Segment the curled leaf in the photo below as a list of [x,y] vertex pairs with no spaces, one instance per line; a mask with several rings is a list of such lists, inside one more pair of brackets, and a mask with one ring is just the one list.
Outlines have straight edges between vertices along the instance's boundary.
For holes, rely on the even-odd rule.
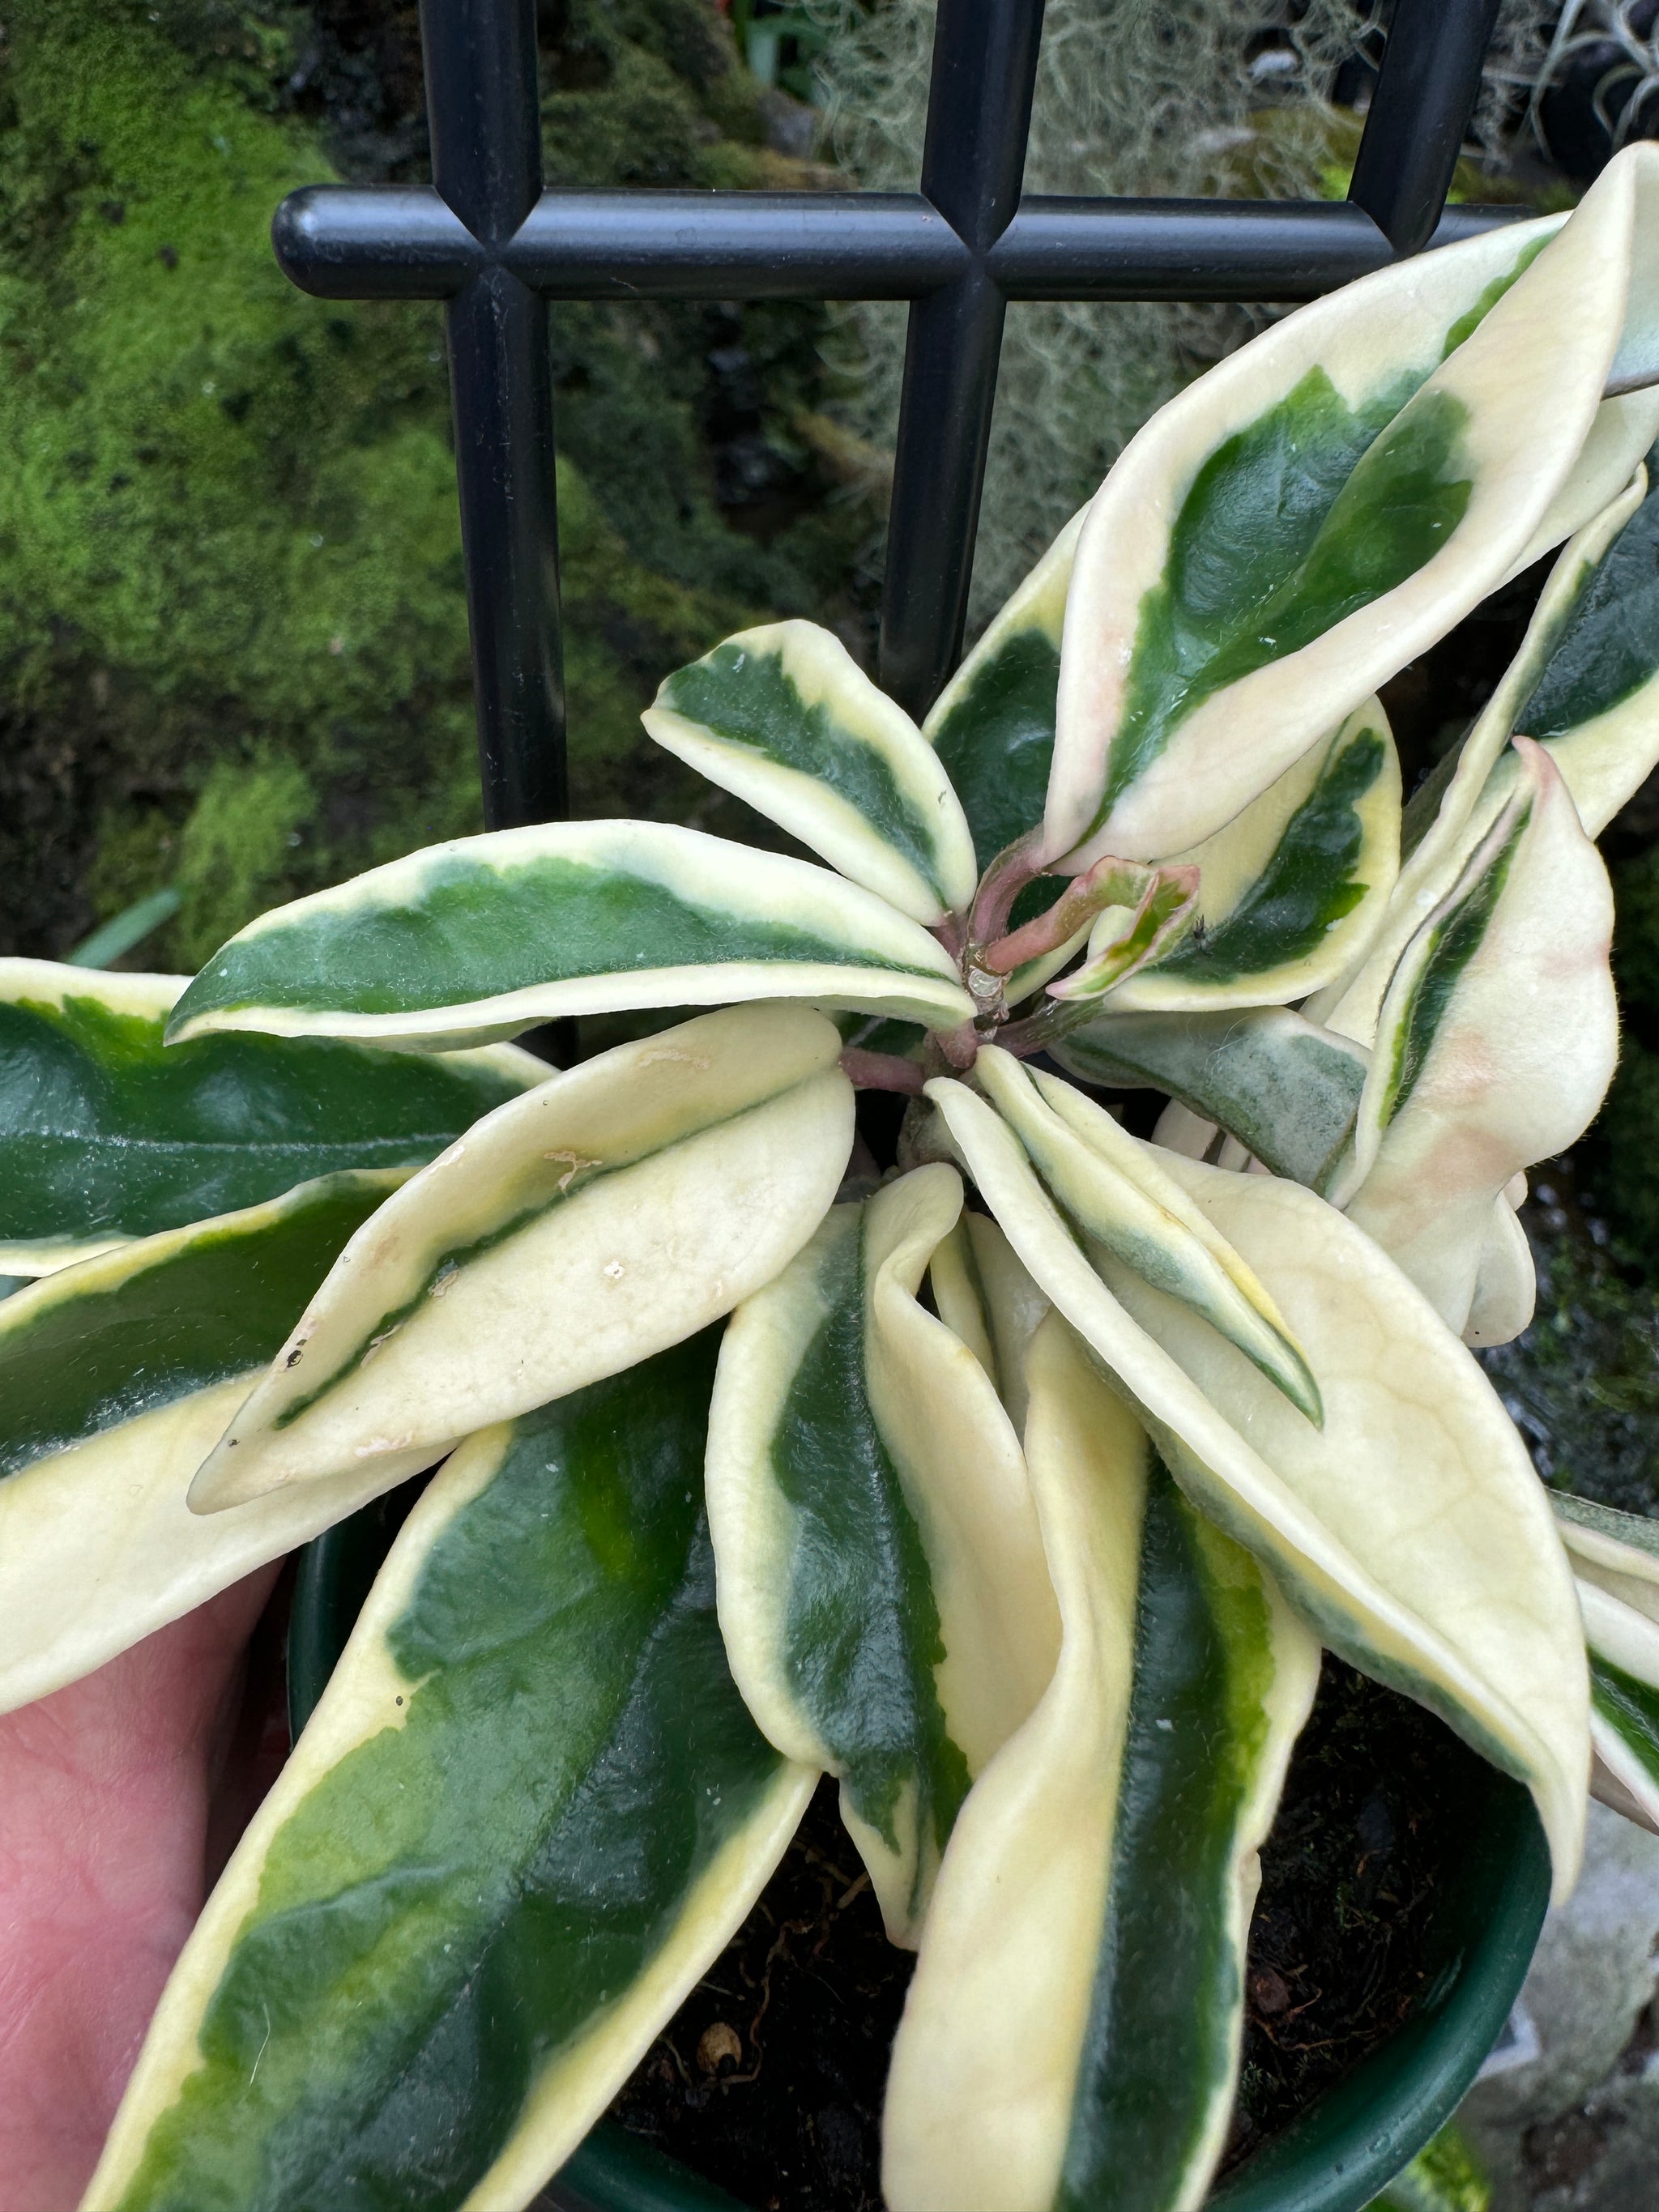
[[1304,1355],[1261,1282],[1159,1163],[1157,1148],[1141,1144],[1071,1085],[1040,1073],[1030,1075],[1006,1054],[991,1047],[981,1052],[975,1071],[978,1080],[1022,1142],[1044,1182],[1089,1246],[1098,1246],[1139,1275],[1200,1314],[1249,1358],[1310,1421],[1322,1419],[1319,1388]]
[[722,1623],[733,1673],[758,1723],[781,1752],[841,1777],[843,1817],[869,1869],[891,1939],[916,1942],[940,1856],[969,1781],[1030,1709],[1051,1674],[1057,1637],[1054,1604],[1018,1441],[980,1358],[916,1301],[921,1278],[961,1212],[961,1182],[951,1168],[931,1164],[897,1180],[866,1202],[835,1207],[810,1243],[775,1279],[738,1307],[726,1334],[711,1418],[707,1478]]
[[1588,1686],[1576,1598],[1551,1517],[1523,1444],[1476,1362],[1388,1257],[1345,1217],[1311,1193],[1273,1176],[1230,1173],[1166,1152],[1161,1163],[1262,1281],[1317,1373],[1326,1419],[1316,1429],[1212,1325],[1102,1252],[1092,1267],[1038,1180],[1013,1132],[966,1085],[941,1079],[928,1086],[959,1153],[1021,1261],[1133,1404],[1169,1468],[1202,1510],[1260,1559],[1322,1642],[1358,1668],[1431,1707],[1481,1753],[1530,1787],[1552,1848],[1558,1896],[1571,1888],[1582,1849],[1588,1752]]
[[1541,747],[1520,738],[1521,775],[1511,799],[1446,899],[1410,945],[1389,987],[1356,1125],[1353,1154],[1333,1196],[1396,1261],[1460,1334],[1467,1323],[1496,1202],[1515,1173],[1573,1143],[1597,1111],[1617,1059],[1617,1014],[1609,963],[1613,900],[1602,860],[1583,830],[1561,775]]
[[1273,1172],[1323,1192],[1346,1158],[1369,1064],[1369,1053],[1346,1037],[1322,1029],[1291,1010],[1275,1007],[1205,1014],[1122,1015],[1104,1009],[1099,1019],[1070,1033],[1053,1048],[1060,1065],[1086,1082],[1115,1087],[1149,1087],[1166,1091],[1194,1116],[1227,1132]]
[[975,1784],[948,1849],[894,2051],[884,2118],[884,2192],[895,2212],[1036,2212],[1121,2197],[1153,2212],[1185,2212],[1202,2201],[1224,2142],[1241,2043],[1245,1942],[1261,1844],[1318,1677],[1319,1648],[1251,1559],[1184,1503],[1130,1412],[1107,1389],[1057,1315],[1032,1339],[1026,1443],[1042,1533],[1065,1627],[1059,1665],[1041,1705]]
[[403,1180],[397,1171],[354,1171],[321,1179],[257,1206],[138,1241],[58,1272],[0,1302],[0,1711],[10,1711],[81,1677],[264,1563],[296,1547],[371,1498],[380,1486],[374,1470],[356,1466],[302,1492],[261,1498],[205,1521],[187,1508],[190,1482],[344,1244]]
[[774,1275],[810,1236],[831,1202],[851,1146],[853,1090],[836,1064],[841,1039],[827,1019],[804,1008],[748,1006],[706,1016],[585,1062],[493,1114],[408,1183],[343,1254],[191,1489],[191,1505],[208,1513],[283,1486],[376,1467],[384,1489],[472,1431],[627,1367],[708,1325]]
[[905,713],[865,675],[835,635],[810,622],[792,620],[741,632],[666,679],[641,720],[656,742],[789,831],[848,878],[920,923],[934,924],[972,899],[977,876],[971,832],[939,757]]
[[750,1722],[724,1663],[699,1475],[714,1346],[706,1336],[467,1443],[435,1477],[398,1535],[322,1701],[213,1893],[168,1982],[85,2201],[86,2212],[159,2212],[184,2203],[395,2205],[400,2212],[520,2212],[575,2147],[750,1907],[792,1836],[817,1778],[779,1758]]
[[214,956],[182,995],[167,1025],[173,1041],[228,1029],[434,1045],[489,1042],[560,1016],[790,998],[950,1028],[974,1013],[950,956],[927,932],[882,900],[822,868],[669,824],[602,820],[510,830],[436,846],[259,916]]
[[1659,399],[1650,389],[1602,403],[1610,372],[1646,362],[1652,346],[1650,267],[1641,251],[1659,163],[1645,148],[1617,155],[1571,216],[1492,231],[1430,258],[1383,270],[1278,322],[1165,407],[1128,445],[1092,503],[1079,543],[1066,616],[1054,763],[1045,811],[1044,855],[1080,868],[1104,850],[1151,860],[1182,853],[1230,821],[1314,744],[1503,580],[1581,526],[1626,483],[1659,425]]

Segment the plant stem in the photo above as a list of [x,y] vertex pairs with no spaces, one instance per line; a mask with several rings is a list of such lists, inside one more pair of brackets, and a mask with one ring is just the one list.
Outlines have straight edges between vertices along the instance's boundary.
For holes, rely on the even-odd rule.
[[923,1070],[916,1062],[897,1055],[869,1052],[855,1048],[846,1048],[840,1055],[840,1065],[857,1089],[883,1091],[921,1097],[926,1077]]

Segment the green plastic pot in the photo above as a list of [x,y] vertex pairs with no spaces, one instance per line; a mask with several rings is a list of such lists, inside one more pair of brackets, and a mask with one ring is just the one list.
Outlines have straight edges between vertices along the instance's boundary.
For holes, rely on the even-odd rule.
[[[1358,2067],[1310,2105],[1291,2125],[1233,2172],[1209,2199],[1207,2212],[1360,2212],[1449,2118],[1497,2039],[1526,1975],[1547,1903],[1550,1874],[1547,1844],[1528,1796],[1520,1785],[1471,1759],[1453,1784],[1468,1800],[1459,1827],[1468,1846],[1444,1885],[1428,1936],[1434,1974],[1429,1990],[1407,2024]],[[295,1735],[315,1707],[409,1502],[407,1493],[372,1505],[316,1540],[301,1555],[289,1642],[289,1705]],[[567,2212],[745,2212],[735,2198],[615,2126],[601,2123],[562,2169],[549,2194]]]

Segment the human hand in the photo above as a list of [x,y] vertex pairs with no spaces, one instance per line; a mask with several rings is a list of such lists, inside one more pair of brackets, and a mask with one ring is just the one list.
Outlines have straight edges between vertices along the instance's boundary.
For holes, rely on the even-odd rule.
[[248,1676],[248,1646],[279,1571],[275,1565],[250,1577],[78,1682],[0,1719],[0,2212],[70,2212],[86,2185],[167,1977],[216,1875],[286,1747],[265,1725],[270,1685]]

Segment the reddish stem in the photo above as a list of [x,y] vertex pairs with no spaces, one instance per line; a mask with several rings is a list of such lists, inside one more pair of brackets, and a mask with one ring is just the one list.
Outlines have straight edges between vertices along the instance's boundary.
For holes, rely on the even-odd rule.
[[971,912],[968,934],[970,945],[984,945],[1002,934],[1015,899],[1024,886],[1044,872],[1037,858],[1041,830],[1040,825],[1011,844],[993,860],[981,879]]
[[884,1091],[921,1097],[926,1078],[923,1069],[915,1061],[896,1055],[869,1052],[855,1048],[846,1048],[840,1055],[840,1065],[857,1089]]

